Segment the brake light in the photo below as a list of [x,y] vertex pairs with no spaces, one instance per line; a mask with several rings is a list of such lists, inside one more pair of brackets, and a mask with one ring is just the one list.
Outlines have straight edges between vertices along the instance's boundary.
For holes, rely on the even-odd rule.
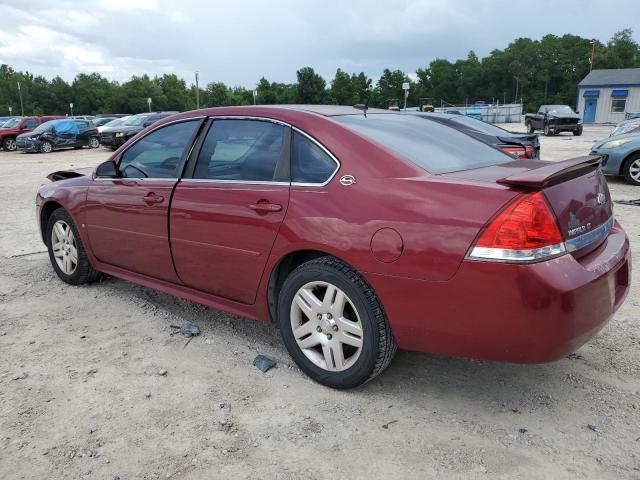
[[517,158],[533,158],[534,150],[532,146],[527,145],[523,147],[521,146],[516,147],[514,146],[508,146],[499,148],[504,152],[513,156]]
[[468,258],[490,260],[518,262],[527,262],[545,260],[566,253],[566,248],[554,215],[541,192],[535,192],[520,197],[500,212],[496,218],[492,220],[481,234],[468,254]]

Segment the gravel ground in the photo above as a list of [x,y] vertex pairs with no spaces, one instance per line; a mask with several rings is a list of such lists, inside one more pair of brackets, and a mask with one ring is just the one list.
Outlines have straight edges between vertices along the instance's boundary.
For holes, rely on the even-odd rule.
[[[631,294],[609,326],[575,354],[553,364],[528,366],[492,363],[400,351],[385,374],[361,388],[341,393],[310,382],[290,361],[274,326],[253,322],[111,278],[90,286],[71,287],[56,279],[38,235],[34,215],[34,192],[47,173],[60,169],[98,164],[110,154],[102,149],[37,154],[0,153],[0,188],[4,205],[0,235],[0,466],[1,478],[193,479],[240,478],[320,479],[330,477],[361,478],[640,478],[640,304],[638,269],[634,272]],[[554,160],[585,154],[594,140],[608,135],[610,127],[586,127],[583,136],[541,137],[544,158]],[[617,217],[627,228],[635,258],[640,247],[640,207],[615,205]],[[186,320],[201,326],[202,334],[188,344],[169,327]],[[640,190],[612,177],[609,182],[614,199],[640,198]],[[258,352],[276,359],[279,367],[263,374],[251,365]]]

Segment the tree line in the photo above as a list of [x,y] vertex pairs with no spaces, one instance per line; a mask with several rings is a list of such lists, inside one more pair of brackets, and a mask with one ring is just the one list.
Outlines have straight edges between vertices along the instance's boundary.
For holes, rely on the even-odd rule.
[[[147,75],[135,76],[123,83],[112,81],[96,73],[78,74],[70,84],[59,76],[50,80],[28,72],[19,72],[4,64],[0,66],[0,115],[8,115],[10,105],[14,114],[21,114],[19,93],[22,93],[24,113],[30,115],[69,113],[69,103],[74,103],[74,114],[121,113],[136,113],[148,110],[147,98],[151,98],[153,110],[174,110],[181,111],[195,109],[198,96],[202,107],[259,104],[353,104],[366,103],[371,107],[386,108],[392,99],[403,101],[402,83],[407,82],[411,85],[407,106],[417,106],[423,98],[433,98],[436,106],[452,104],[467,104],[482,100],[491,103],[523,102],[525,111],[530,111],[545,103],[575,105],[578,82],[588,74],[593,40],[567,34],[562,36],[546,35],[539,40],[519,37],[502,50],[496,49],[480,60],[472,50],[464,60],[434,59],[426,68],[418,68],[414,76],[397,69],[385,69],[376,82],[364,73],[348,73],[339,68],[329,83],[309,66],[297,70],[295,83],[280,83],[261,78],[253,89],[237,86],[232,87],[220,82],[211,82],[197,92],[195,86],[173,74],[151,77]],[[633,39],[631,28],[616,33],[605,43],[595,40],[594,68],[623,68],[640,67],[640,45]]]

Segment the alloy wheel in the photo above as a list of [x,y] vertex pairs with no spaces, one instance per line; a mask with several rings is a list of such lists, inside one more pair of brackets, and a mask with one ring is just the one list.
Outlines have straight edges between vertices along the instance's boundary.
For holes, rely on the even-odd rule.
[[49,153],[52,151],[52,147],[51,143],[44,141],[41,146],[41,151],[44,153]]
[[640,158],[639,158],[634,161],[631,164],[629,168],[629,174],[633,180],[639,183],[640,183]]
[[4,144],[5,149],[9,151],[13,151],[16,150],[17,146],[16,141],[13,139],[7,139]]
[[330,283],[322,281],[316,281],[305,284],[297,291],[293,299],[290,312],[290,318],[293,335],[298,346],[307,358],[317,366],[328,371],[343,371],[351,367],[361,354],[364,342],[362,323],[354,304],[342,290]]
[[90,140],[89,144],[90,148],[98,148],[100,145],[98,139],[94,137],[93,136]]
[[51,237],[51,244],[55,261],[62,272],[67,275],[72,275],[76,270],[78,262],[78,251],[75,236],[70,226],[65,221],[59,220],[53,225]]

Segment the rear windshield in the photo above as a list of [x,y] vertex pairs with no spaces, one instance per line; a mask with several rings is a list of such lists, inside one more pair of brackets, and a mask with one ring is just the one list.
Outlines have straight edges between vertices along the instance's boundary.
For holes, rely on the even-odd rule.
[[510,133],[505,130],[492,124],[471,117],[465,116],[460,115],[450,119],[451,121],[462,125],[468,128],[484,133],[491,135],[505,135],[505,133]]
[[453,128],[412,115],[396,114],[370,114],[366,117],[362,115],[348,115],[331,117],[336,121],[375,141],[398,154],[432,174],[439,174],[472,169],[511,162],[513,158]]

